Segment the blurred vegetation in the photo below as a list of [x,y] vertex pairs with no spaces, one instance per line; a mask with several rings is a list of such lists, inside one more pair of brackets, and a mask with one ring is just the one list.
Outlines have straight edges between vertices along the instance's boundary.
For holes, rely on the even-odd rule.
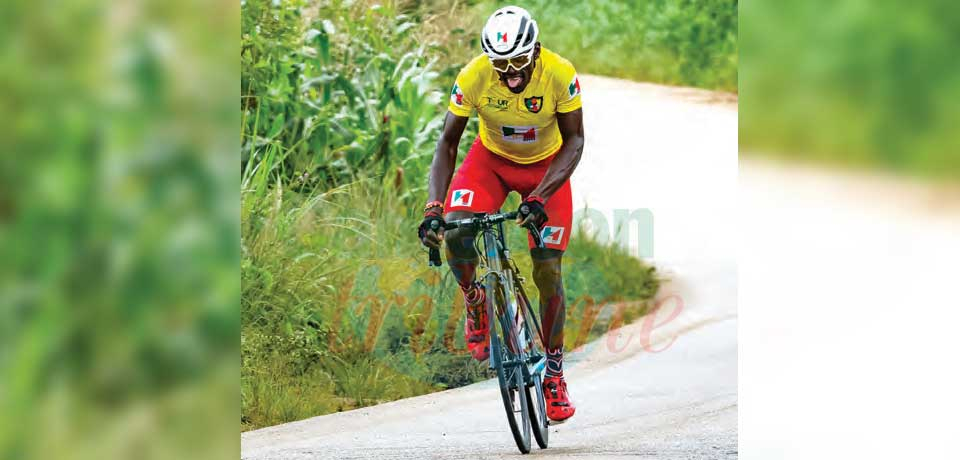
[[540,30],[540,39],[544,46],[572,61],[580,73],[590,73],[642,81],[737,91],[738,45],[738,0],[641,0],[621,1],[599,0],[534,0],[519,2],[485,0],[470,8],[478,30],[495,8],[515,4],[526,8],[538,23]]
[[[242,6],[241,187],[242,429],[250,429],[459,386],[487,378],[485,367],[465,354],[462,336],[462,301],[448,271],[427,269],[426,254],[415,237],[425,196],[426,178],[452,81],[460,67],[477,52],[470,44],[476,24],[465,24],[465,11],[441,2],[401,3],[329,1],[306,5],[296,1],[245,1]],[[659,285],[653,269],[621,251],[580,235],[572,239],[565,276],[573,319],[595,303],[620,299],[650,300]],[[592,326],[577,319],[568,323],[568,347],[600,334],[612,318]],[[527,245],[524,232],[512,228],[509,244],[518,249]],[[637,317],[647,305],[642,301],[620,315],[627,320]],[[462,155],[476,134],[475,119],[469,126],[461,150]],[[521,249],[518,263],[529,274],[529,257]],[[584,295],[597,300],[573,302]],[[514,195],[505,208],[518,205]]]
[[232,2],[195,3],[183,1],[109,6],[91,1],[54,2],[42,5],[18,0],[5,3],[0,28],[0,131],[0,377],[0,459],[137,459],[237,458],[240,452],[234,437],[237,409],[239,268],[236,148],[237,44],[221,38],[237,36],[239,6]]
[[891,1],[848,0],[835,2],[821,1],[756,3],[743,11],[743,51],[741,85],[749,90],[741,100],[740,143],[746,151],[852,167],[874,167],[933,178],[960,180],[960,138],[955,131],[960,122],[960,62],[957,58],[959,17],[956,4],[942,1],[913,3],[909,8]]

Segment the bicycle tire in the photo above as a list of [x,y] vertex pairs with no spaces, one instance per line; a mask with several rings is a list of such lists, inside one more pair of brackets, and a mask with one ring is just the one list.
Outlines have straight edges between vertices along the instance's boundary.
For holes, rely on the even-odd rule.
[[549,434],[549,420],[546,414],[546,406],[545,397],[543,391],[542,380],[535,377],[534,384],[526,387],[529,410],[532,415],[531,420],[532,432],[536,441],[538,446],[542,449],[548,448]]
[[[505,367],[505,361],[517,361],[516,357],[499,338],[510,332],[509,324],[505,325],[502,320],[505,315],[497,313],[507,311],[497,305],[498,299],[504,299],[508,298],[496,274],[487,274],[485,284],[487,299],[487,313],[491,319],[496,318],[496,321],[490,321],[490,358],[497,374],[501,395],[509,426],[517,446],[521,453],[526,454],[530,452],[531,446],[531,433],[532,429],[524,374],[520,367],[515,365],[509,368]],[[502,334],[498,334],[498,326]],[[519,407],[519,414],[515,407]]]
[[[532,381],[527,384],[526,388],[532,431],[538,446],[542,449],[547,449],[549,440],[549,420],[546,413],[546,404],[542,381],[542,371],[530,376]],[[523,327],[527,330],[527,336],[531,342],[528,348],[535,354],[543,354],[542,336],[531,325],[535,324],[535,318],[525,318]],[[525,316],[535,314],[532,308],[519,280],[515,280],[517,304],[522,310]]]

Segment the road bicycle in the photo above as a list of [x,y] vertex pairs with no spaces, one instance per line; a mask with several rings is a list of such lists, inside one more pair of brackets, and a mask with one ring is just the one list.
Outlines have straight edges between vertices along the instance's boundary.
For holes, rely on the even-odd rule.
[[[539,318],[532,309],[523,287],[524,279],[511,256],[504,237],[504,221],[517,219],[517,212],[491,214],[475,213],[472,217],[446,222],[443,228],[450,230],[462,227],[473,228],[478,232],[475,241],[480,259],[479,268],[483,274],[482,278],[486,296],[486,316],[497,320],[490,322],[490,368],[496,372],[509,426],[517,446],[522,453],[529,453],[531,448],[531,431],[540,449],[547,449],[549,429],[542,383],[546,362]],[[544,248],[542,238],[535,227],[531,225],[527,228],[537,247]],[[430,266],[441,266],[440,251],[430,249]],[[440,222],[432,222],[433,231],[439,230]]]

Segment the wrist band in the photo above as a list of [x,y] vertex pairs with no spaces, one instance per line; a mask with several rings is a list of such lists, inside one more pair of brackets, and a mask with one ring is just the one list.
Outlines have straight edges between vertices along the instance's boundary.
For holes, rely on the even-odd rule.
[[443,210],[443,203],[440,201],[431,201],[426,204],[424,208],[425,213],[433,208],[439,207],[440,209],[441,214]]

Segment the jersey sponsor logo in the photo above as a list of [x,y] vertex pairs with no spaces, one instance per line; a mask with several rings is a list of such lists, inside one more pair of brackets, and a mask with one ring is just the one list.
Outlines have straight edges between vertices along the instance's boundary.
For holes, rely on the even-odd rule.
[[451,102],[459,106],[463,106],[463,98],[464,96],[461,89],[458,84],[455,83],[451,92]]
[[580,94],[581,90],[578,78],[579,77],[575,74],[573,78],[568,86],[569,99],[573,99],[575,97]]
[[564,229],[563,227],[547,226],[541,230],[541,237],[545,245],[546,244],[561,244]]
[[500,111],[508,110],[509,105],[509,101],[505,99],[500,99],[488,96],[483,96],[486,98],[487,102],[484,107]]
[[536,127],[532,126],[502,126],[501,128],[504,140],[517,143],[531,143],[537,141],[537,136]]
[[452,194],[451,207],[458,206],[468,207],[471,206],[473,200],[474,194],[473,190],[463,189],[455,190]]
[[524,101],[526,107],[529,111],[533,113],[537,113],[541,110],[542,106],[543,98],[542,96],[534,96],[529,98],[525,98]]

